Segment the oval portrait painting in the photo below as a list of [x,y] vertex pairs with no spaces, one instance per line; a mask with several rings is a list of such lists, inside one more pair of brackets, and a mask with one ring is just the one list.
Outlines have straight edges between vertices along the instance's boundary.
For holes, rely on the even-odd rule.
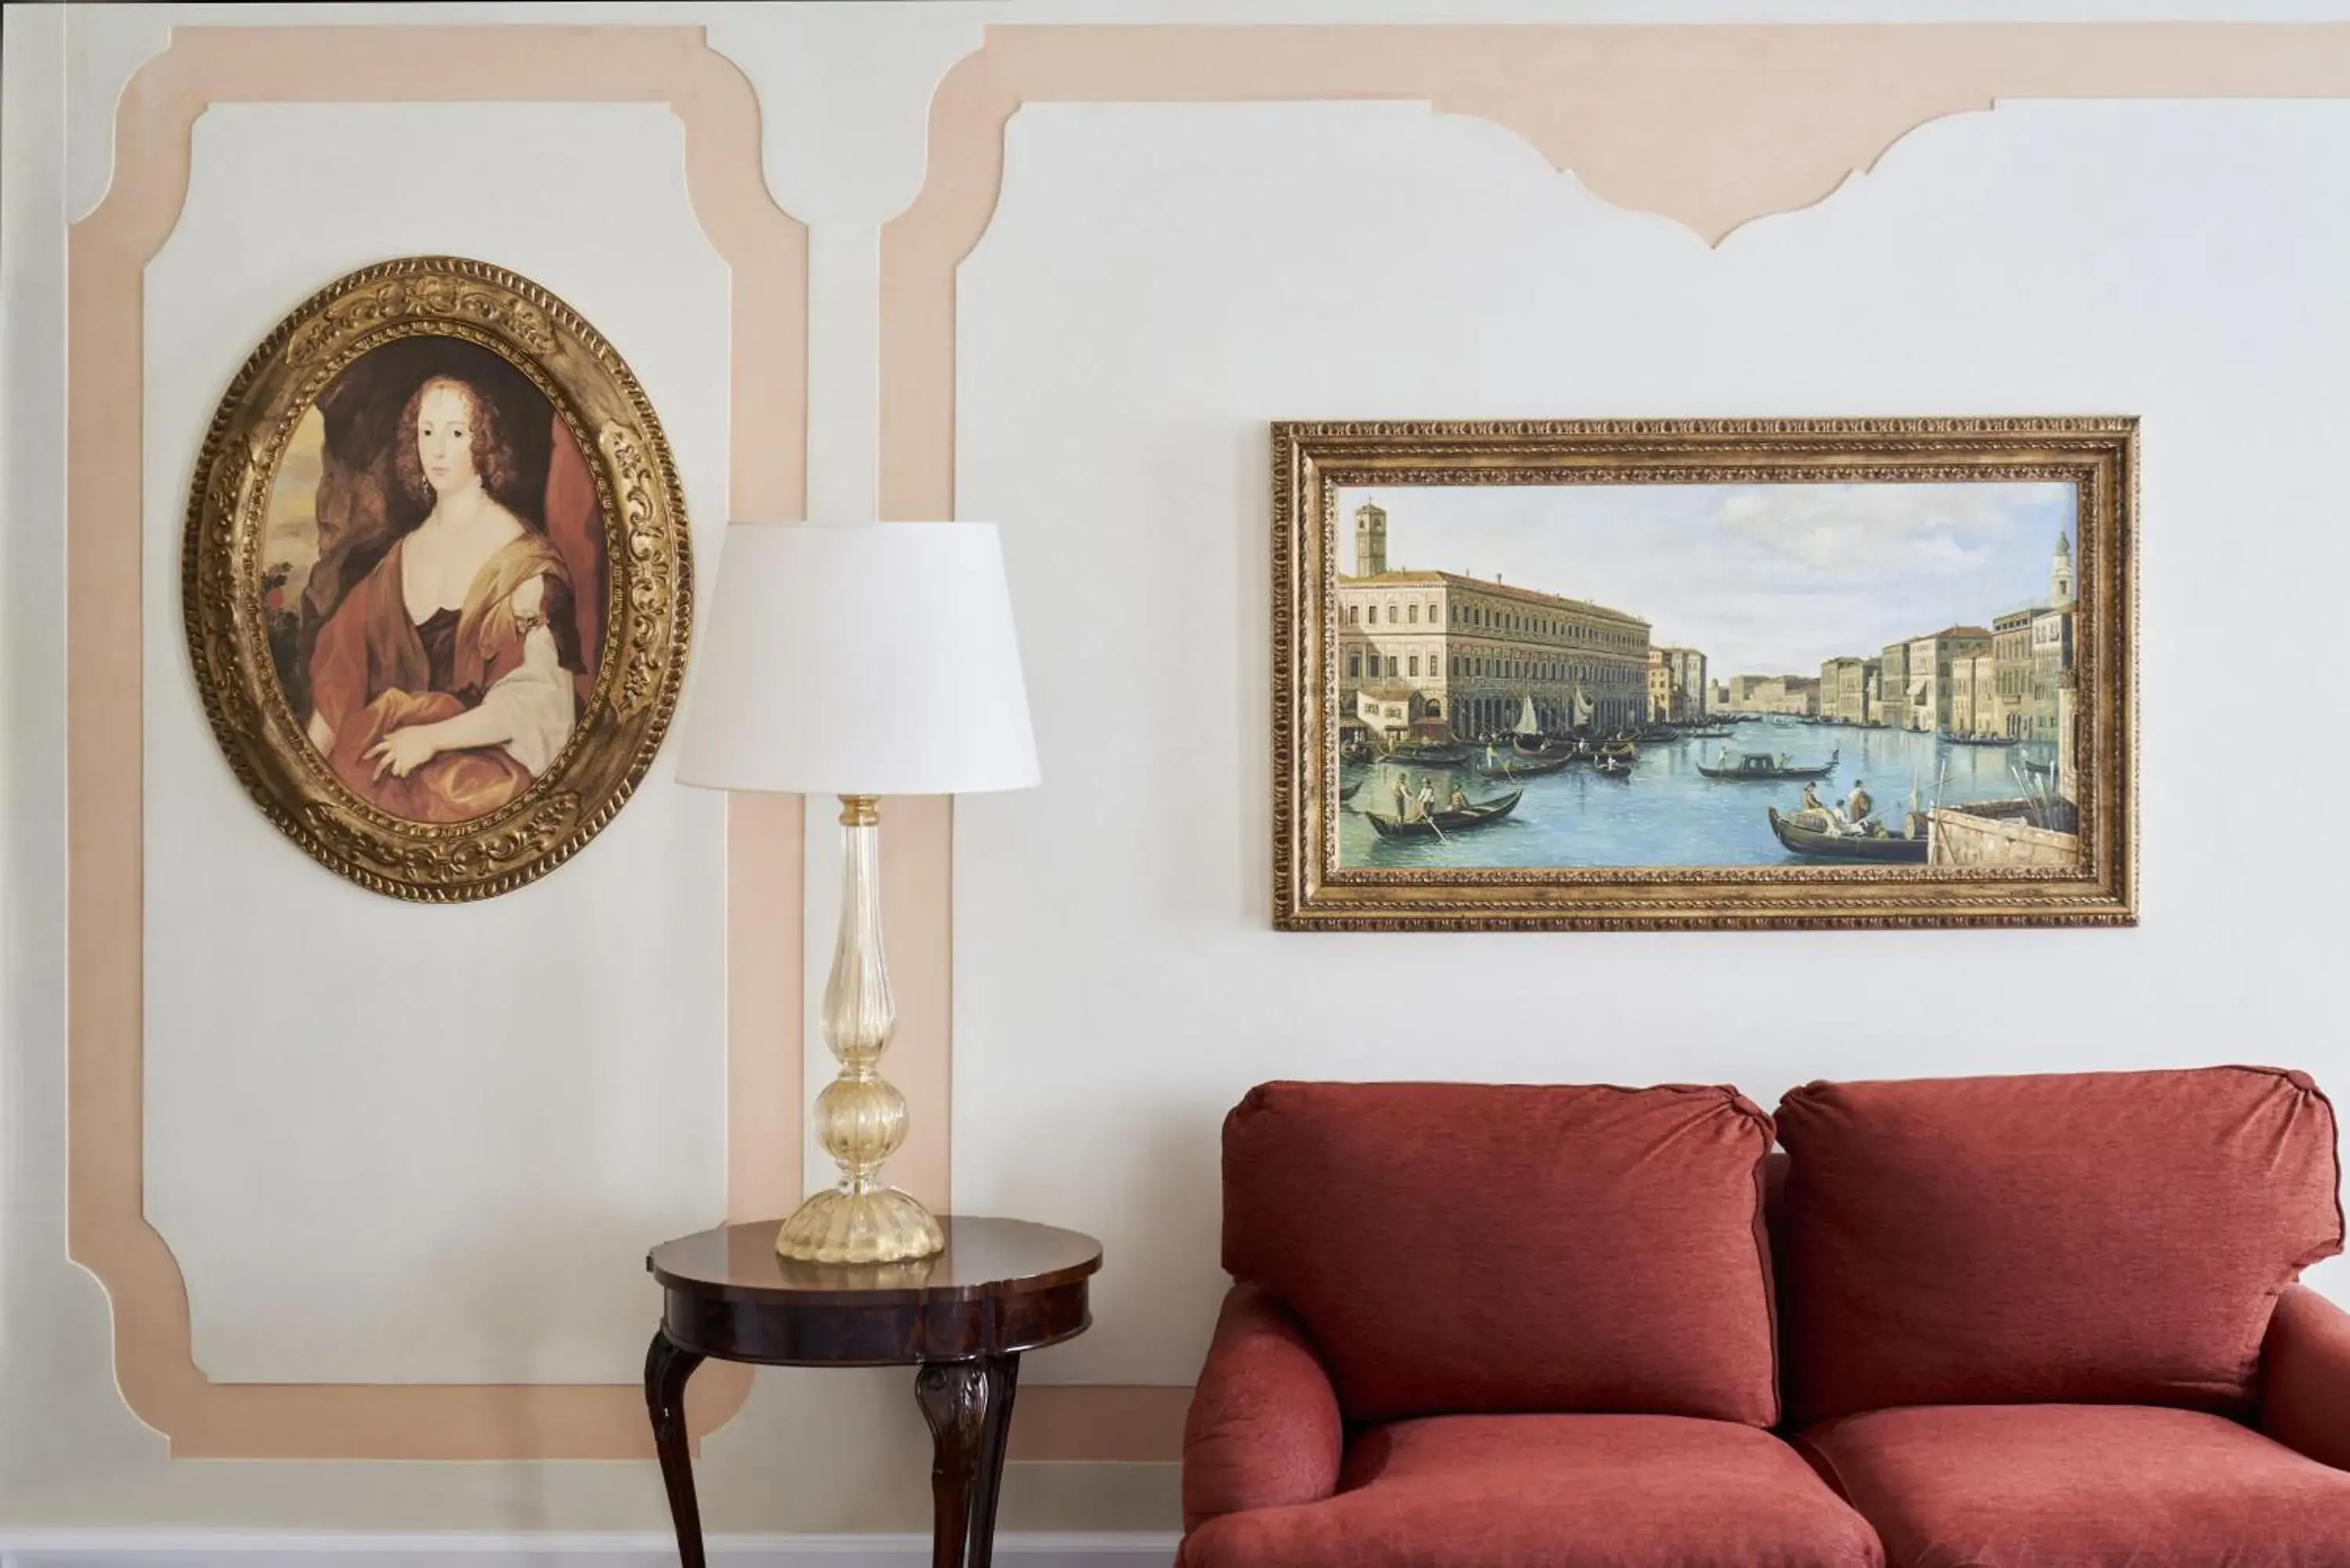
[[191,500],[184,577],[191,651],[209,713],[234,769],[262,807],[312,857],[377,892],[434,901],[508,891],[561,864],[612,816],[650,764],[676,701],[690,622],[687,525],[666,443],[644,394],[609,344],[558,300],[519,276],[480,263],[434,257],[391,262],[340,279],[301,306],[255,352],[225,398],[212,428]]

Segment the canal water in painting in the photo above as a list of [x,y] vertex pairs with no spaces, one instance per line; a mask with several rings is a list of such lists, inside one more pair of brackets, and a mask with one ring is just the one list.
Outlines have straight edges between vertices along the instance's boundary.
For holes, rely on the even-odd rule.
[[[2047,764],[2052,748],[2024,742],[2013,746],[1957,745],[1930,733],[1857,726],[1751,720],[1735,724],[1729,739],[1691,737],[1642,745],[1628,774],[1612,778],[1580,762],[1560,773],[1517,780],[1486,774],[1484,748],[1472,746],[1472,762],[1456,768],[1373,763],[1341,769],[1340,865],[1362,868],[1454,867],[1762,867],[1824,864],[1787,853],[1769,827],[1766,806],[1788,815],[1801,805],[1804,783],[1709,780],[1697,764],[1716,765],[1721,753],[1766,753],[1801,769],[1836,761],[1834,772],[1813,785],[1821,801],[1840,806],[1860,783],[1888,829],[1905,822],[1914,787],[1919,809],[2027,796],[2043,779],[2027,769]],[[1524,791],[1510,816],[1440,842],[1431,837],[1380,838],[1364,812],[1396,815],[1395,784],[1403,776],[1414,792],[1427,779],[1441,805],[1457,784],[1472,805]],[[1512,763],[1505,744],[1494,754],[1497,767]]]
[[[1336,492],[1336,568],[1325,610],[1336,676],[1324,713],[1341,763],[1335,787],[1338,867],[1348,868],[1720,868],[1984,862],[1983,856],[2063,857],[2072,836],[2057,758],[2076,734],[2074,537],[2081,498],[2070,483],[2041,480],[1913,483],[1898,479],[1837,483],[1393,485]],[[1769,820],[1801,809],[1807,781],[1826,811],[1790,826],[1793,855]],[[1841,821],[1857,784],[1870,798],[1858,830]]]

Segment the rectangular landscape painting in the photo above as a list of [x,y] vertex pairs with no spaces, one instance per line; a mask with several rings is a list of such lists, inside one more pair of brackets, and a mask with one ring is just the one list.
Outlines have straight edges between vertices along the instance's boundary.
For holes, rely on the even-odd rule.
[[1277,920],[1293,928],[2122,923],[2131,919],[2128,518],[2135,426],[2128,420],[1276,426]]

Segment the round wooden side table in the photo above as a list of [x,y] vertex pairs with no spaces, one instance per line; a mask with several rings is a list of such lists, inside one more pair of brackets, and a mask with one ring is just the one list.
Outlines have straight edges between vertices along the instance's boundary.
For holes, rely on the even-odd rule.
[[1002,1218],[941,1217],[946,1249],[930,1258],[892,1264],[832,1265],[785,1260],[774,1251],[778,1220],[723,1227],[663,1243],[651,1251],[646,1265],[664,1290],[663,1321],[649,1349],[644,1386],[684,1568],[704,1568],[705,1561],[683,1417],[682,1395],[690,1376],[706,1359],[800,1366],[915,1366],[915,1395],[933,1436],[933,1568],[987,1568],[1020,1355],[1072,1338],[1089,1325],[1087,1279],[1101,1266],[1100,1244],[1080,1233]]

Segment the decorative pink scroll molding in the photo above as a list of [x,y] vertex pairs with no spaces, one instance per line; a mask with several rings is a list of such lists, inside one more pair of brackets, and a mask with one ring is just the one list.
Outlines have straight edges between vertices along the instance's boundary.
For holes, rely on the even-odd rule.
[[[735,516],[797,518],[805,508],[806,246],[805,228],[776,207],[763,179],[758,102],[738,68],[705,47],[700,28],[186,27],[131,79],[117,109],[115,175],[103,202],[68,234],[68,671],[69,1253],[103,1282],[112,1305],[117,1382],[128,1405],[182,1457],[421,1459],[612,1459],[651,1455],[641,1390],[634,1385],[398,1386],[214,1384],[194,1365],[185,1282],[167,1243],[143,1217],[141,682],[141,304],[144,270],[176,225],[188,191],[192,123],[212,102],[663,101],[686,126],[685,179],[697,220],[733,272],[730,500]],[[737,799],[730,805],[729,1210],[735,1217],[783,1211],[796,1195],[800,1164],[801,812],[796,798]],[[701,1434],[732,1417],[750,1387],[746,1367],[712,1367],[690,1391],[689,1424]]]
[[[1024,104],[1408,100],[1504,125],[1604,201],[1673,219],[1712,245],[1752,219],[1814,205],[1921,124],[2013,99],[2350,98],[2350,24],[1743,26],[997,26],[942,79],[932,99],[926,181],[914,202],[885,228],[882,244],[881,515],[893,519],[947,518],[955,515],[955,272],[992,223],[1002,182],[1005,125]],[[894,1168],[914,1175],[925,1198],[942,1189],[950,1164],[951,931],[941,916],[951,901],[951,812],[944,800],[894,816],[892,909],[908,913],[889,936],[905,1024],[891,1072],[917,1108],[912,1137]],[[1023,1394],[1013,1451],[1029,1459],[1172,1460],[1179,1458],[1182,1389],[1035,1386]]]

